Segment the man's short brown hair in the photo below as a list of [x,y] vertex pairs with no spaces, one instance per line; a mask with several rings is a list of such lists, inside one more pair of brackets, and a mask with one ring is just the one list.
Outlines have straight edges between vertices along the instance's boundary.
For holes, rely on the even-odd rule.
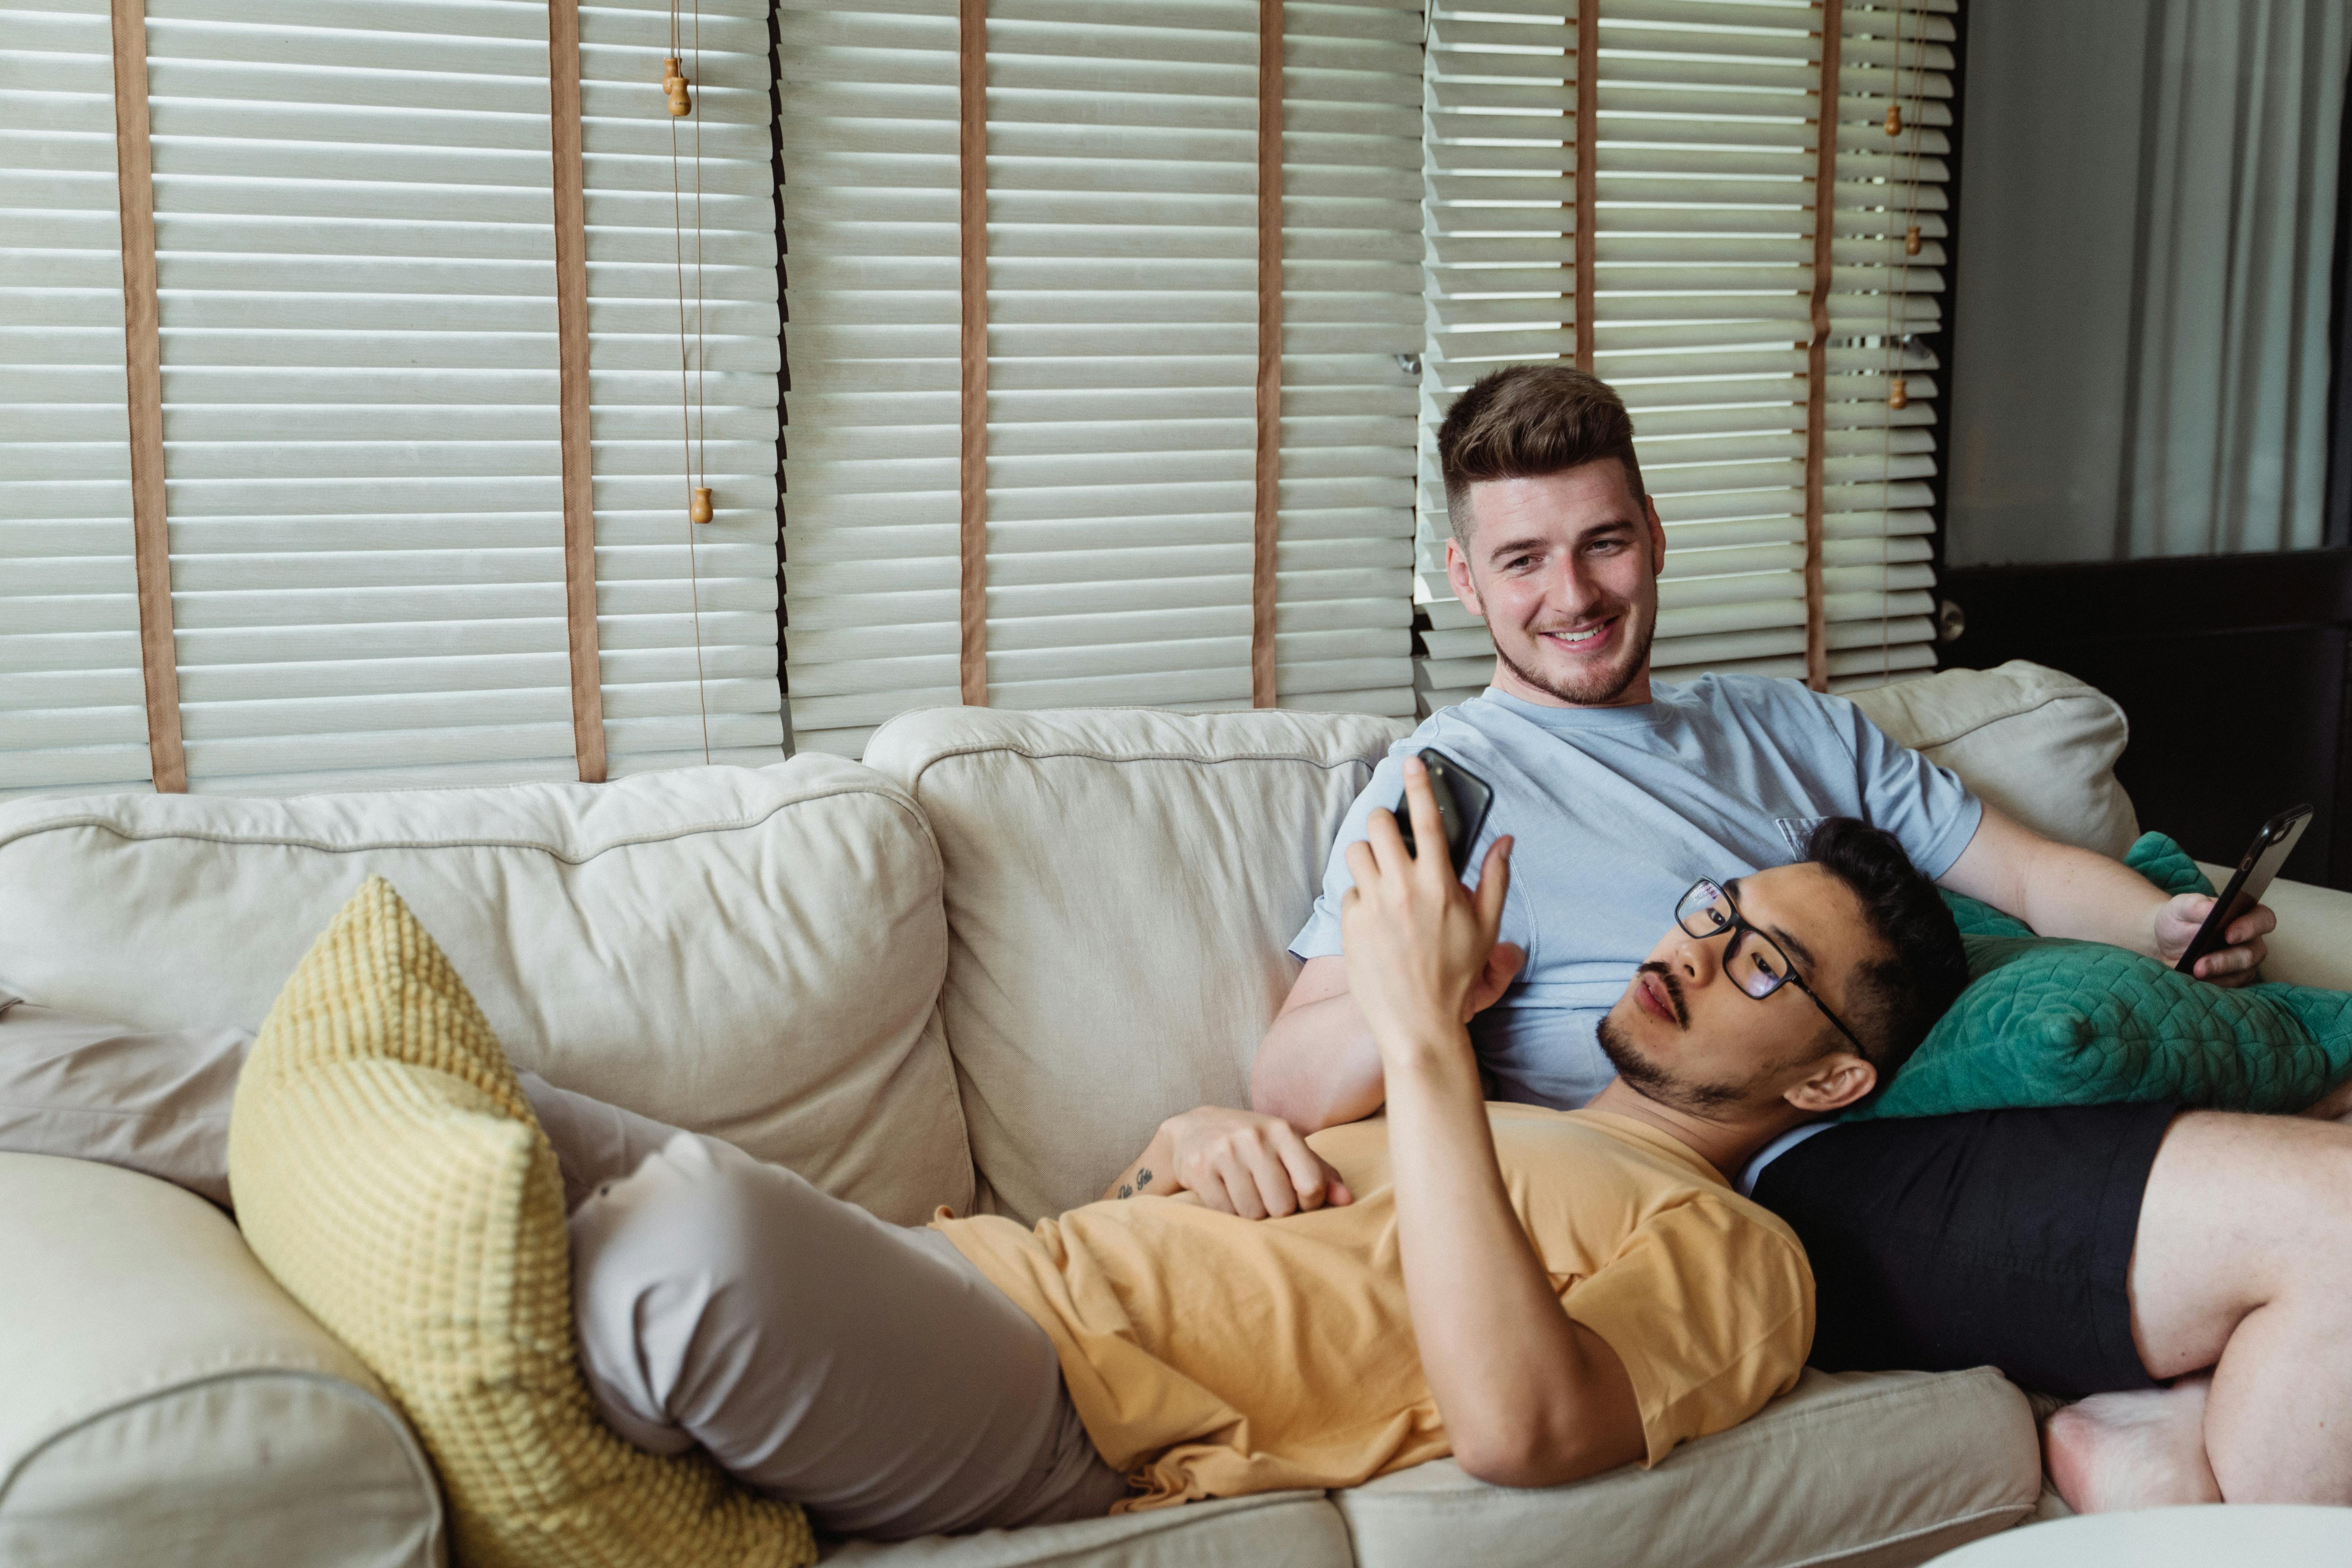
[[1511,365],[1481,377],[1459,396],[1440,428],[1437,444],[1451,529],[1466,556],[1470,544],[1471,520],[1466,493],[1474,483],[1496,479],[1545,477],[1612,457],[1622,464],[1638,502],[1645,497],[1633,445],[1633,425],[1618,393],[1591,374],[1559,363]]

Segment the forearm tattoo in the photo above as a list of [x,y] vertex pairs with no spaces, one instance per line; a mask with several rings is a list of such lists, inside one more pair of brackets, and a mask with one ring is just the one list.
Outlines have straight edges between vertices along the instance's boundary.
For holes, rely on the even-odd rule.
[[1117,1197],[1122,1200],[1129,1198],[1149,1187],[1152,1180],[1152,1172],[1148,1167],[1139,1169],[1131,1184],[1123,1182],[1118,1191]]

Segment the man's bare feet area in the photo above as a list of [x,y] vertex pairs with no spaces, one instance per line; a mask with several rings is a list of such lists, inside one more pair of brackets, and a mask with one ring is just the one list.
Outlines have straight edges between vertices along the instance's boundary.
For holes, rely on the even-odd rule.
[[2210,1374],[2180,1378],[2168,1387],[2147,1391],[2098,1394],[2055,1411],[2042,1425],[2043,1456],[2051,1482],[2076,1513],[2220,1502],[2224,1500],[2203,1447],[2203,1419]]

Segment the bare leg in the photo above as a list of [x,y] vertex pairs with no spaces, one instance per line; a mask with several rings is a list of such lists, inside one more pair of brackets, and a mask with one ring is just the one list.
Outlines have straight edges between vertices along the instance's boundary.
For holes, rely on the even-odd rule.
[[2076,1513],[2221,1502],[2223,1497],[2205,1453],[2202,1429],[2210,1378],[2201,1375],[2179,1379],[2168,1388],[2098,1394],[2056,1410],[2042,1425],[2045,1468],[2058,1492]]
[[[2230,1502],[2352,1503],[2352,1127],[2299,1118],[2191,1112],[2176,1121],[2155,1161],[2145,1195],[2129,1275],[2135,1342],[2150,1374],[2169,1380],[2212,1368],[2202,1415],[2205,1454],[2221,1498]],[[2146,1485],[2126,1473],[2145,1463],[2151,1431],[2184,1419],[2189,1400],[2140,1395],[2125,1421],[2111,1405],[2058,1428],[2070,1477],[2087,1498],[2127,1496]]]

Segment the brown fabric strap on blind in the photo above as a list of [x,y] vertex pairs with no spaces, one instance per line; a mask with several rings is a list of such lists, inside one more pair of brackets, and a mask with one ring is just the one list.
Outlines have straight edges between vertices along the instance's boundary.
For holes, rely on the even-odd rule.
[[1601,0],[1579,0],[1575,45],[1575,120],[1573,245],[1574,270],[1573,327],[1576,367],[1591,371],[1594,355],[1594,264],[1596,259],[1598,61]]
[[1281,431],[1280,427],[1283,318],[1282,270],[1284,0],[1261,0],[1259,23],[1256,236],[1257,342],[1252,600],[1251,683],[1253,707],[1276,706],[1276,627]]
[[144,0],[112,0],[110,15],[128,399],[129,453],[136,593],[152,777],[158,793],[185,793],[187,785],[177,676],[161,415],[160,341],[144,13]]
[[960,700],[966,705],[985,706],[989,700],[986,659],[986,554],[988,416],[986,98],[986,0],[959,0],[961,380],[960,501]]
[[553,220],[558,335],[562,495],[571,700],[578,777],[583,782],[604,782],[607,772],[598,637],[590,410],[589,343],[586,291],[578,0],[549,0],[550,119],[553,176]]
[[1813,269],[1808,365],[1804,580],[1807,684],[1814,690],[1825,690],[1828,679],[1822,562],[1826,407],[1826,352],[1831,325],[1828,300],[1833,275],[1835,195],[1843,0],[1822,0],[1821,74],[1814,200]]

